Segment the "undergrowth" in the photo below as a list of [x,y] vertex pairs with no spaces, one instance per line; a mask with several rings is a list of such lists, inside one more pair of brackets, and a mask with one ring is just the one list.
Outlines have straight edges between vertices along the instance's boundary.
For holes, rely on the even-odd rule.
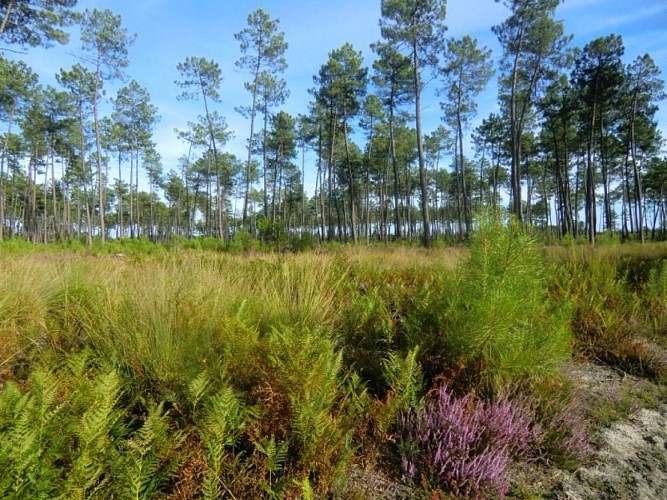
[[570,357],[571,334],[569,320],[570,309],[567,303],[554,297],[548,300],[547,271],[537,240],[516,220],[491,212],[481,216],[479,229],[472,238],[470,258],[460,269],[456,283],[456,289],[449,302],[444,323],[443,348],[454,356],[457,364],[463,371],[468,370],[473,384],[482,388],[487,385],[498,390],[509,382],[530,376],[548,374]]
[[574,351],[576,357],[617,367],[629,373],[659,381],[667,378],[667,358],[664,353],[665,341],[665,314],[667,301],[664,259],[667,255],[667,248],[661,244],[651,248],[635,247],[617,249],[615,254],[609,247],[598,250],[587,248],[571,248],[566,253],[555,256],[555,267],[550,276],[550,286],[554,295],[564,297],[573,307],[572,328],[575,340]]
[[397,481],[404,477],[413,488],[470,496],[503,494],[507,486],[506,465],[519,459],[572,467],[588,453],[587,430],[590,419],[606,423],[645,399],[624,397],[618,403],[587,406],[561,382],[560,365],[572,358],[604,363],[658,382],[664,380],[667,363],[662,350],[667,344],[667,270],[664,247],[594,250],[578,247],[543,250],[529,232],[513,221],[490,213],[482,219],[469,249],[342,248],[300,255],[255,253],[241,237],[234,252],[201,249],[211,242],[197,241],[198,248],[164,248],[146,241],[120,242],[115,246],[24,251],[14,244],[0,254],[0,471],[0,495],[4,498],[202,498],[292,498],[345,497],[356,487],[348,481],[350,467],[378,468]]

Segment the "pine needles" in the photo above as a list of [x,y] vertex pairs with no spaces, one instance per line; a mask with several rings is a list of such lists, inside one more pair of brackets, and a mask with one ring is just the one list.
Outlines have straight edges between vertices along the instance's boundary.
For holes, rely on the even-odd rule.
[[508,381],[520,379],[523,375],[546,373],[570,357],[571,337],[567,304],[548,302],[547,295],[546,267],[542,260],[537,241],[516,220],[503,218],[497,212],[481,215],[479,230],[473,237],[469,261],[460,268],[456,293],[454,293],[444,321],[445,335],[445,349],[457,356],[461,365],[474,365],[473,376],[481,378],[481,385],[487,383],[498,388]]

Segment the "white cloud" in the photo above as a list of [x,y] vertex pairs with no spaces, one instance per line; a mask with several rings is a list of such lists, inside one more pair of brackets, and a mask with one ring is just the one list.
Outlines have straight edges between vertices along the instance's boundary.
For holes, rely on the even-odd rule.
[[607,17],[600,17],[597,23],[594,23],[588,28],[592,31],[608,30],[653,17],[663,12],[667,11],[667,5],[655,5],[650,7],[638,10],[625,14],[614,15]]

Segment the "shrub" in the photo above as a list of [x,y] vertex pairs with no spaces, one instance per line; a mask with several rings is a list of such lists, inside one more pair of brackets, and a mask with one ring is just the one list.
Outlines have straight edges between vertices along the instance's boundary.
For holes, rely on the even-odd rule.
[[316,236],[309,232],[303,232],[296,235],[292,235],[289,240],[289,245],[292,250],[296,252],[301,252],[315,249],[319,246],[319,242]]
[[567,305],[547,300],[546,268],[542,260],[537,242],[517,220],[504,218],[495,212],[481,215],[479,231],[473,236],[469,261],[460,270],[456,289],[452,291],[450,307],[445,312],[445,349],[454,355],[456,365],[472,368],[470,375],[475,385],[500,388],[504,382],[539,372],[548,372],[570,356],[569,310]]
[[648,281],[644,287],[643,294],[649,317],[652,322],[652,327],[653,333],[662,344],[667,346],[667,261],[663,260],[660,266],[653,269],[650,272]]
[[449,493],[459,496],[503,496],[508,487],[507,468],[514,459],[529,457],[531,448],[539,444],[541,433],[539,426],[533,426],[526,410],[508,399],[502,399],[490,404],[475,399],[469,394],[457,399],[446,385],[441,385],[426,403],[424,409],[415,415],[405,414],[400,421],[403,432],[402,461],[404,474],[411,478],[423,477],[428,481],[442,487]]
[[523,394],[529,393],[524,406],[529,407],[534,421],[542,427],[542,437],[539,450],[535,450],[535,454],[539,456],[540,461],[547,463],[553,463],[569,469],[576,467],[590,452],[588,435],[589,427],[586,395],[574,389],[571,383],[559,377],[548,377],[534,382],[530,388],[524,388]]
[[211,251],[223,251],[225,248],[225,244],[221,239],[214,237],[209,236],[207,237],[202,237],[198,239],[200,246],[202,250]]
[[583,251],[572,251],[567,256],[567,261],[558,265],[558,273],[554,273],[552,278],[554,291],[569,300],[573,311],[572,326],[575,339],[575,352],[581,358],[603,362],[638,376],[659,379],[665,376],[667,367],[662,356],[647,339],[661,341],[664,324],[664,304],[665,276],[659,265],[660,260],[650,255],[645,249],[614,249],[612,254],[609,249],[587,249]]
[[254,238],[246,228],[241,228],[235,232],[228,246],[228,250],[234,253],[250,252],[259,248],[260,242]]
[[287,247],[289,235],[282,220],[278,219],[273,221],[269,218],[258,220],[258,225],[260,240],[275,250],[280,250]]
[[29,241],[25,239],[17,237],[12,238],[0,240],[0,250],[3,253],[13,253],[28,254],[35,251],[40,247]]

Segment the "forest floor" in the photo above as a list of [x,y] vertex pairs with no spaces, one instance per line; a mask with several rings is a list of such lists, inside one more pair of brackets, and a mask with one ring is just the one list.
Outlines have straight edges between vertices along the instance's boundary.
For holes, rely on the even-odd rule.
[[586,398],[591,408],[614,404],[615,399],[620,404],[622,399],[629,401],[625,416],[599,428],[593,434],[591,455],[588,461],[574,470],[569,471],[541,466],[525,468],[516,472],[515,482],[517,498],[599,499],[664,499],[667,486],[667,405],[648,408],[642,406],[640,394],[661,389],[644,379],[632,376],[609,367],[590,363],[572,363],[566,367],[566,371]]
[[[650,408],[642,407],[640,394],[661,389],[652,383],[607,366],[586,362],[571,362],[563,369],[566,376],[572,379],[586,404],[591,406],[590,411],[608,405],[625,406],[625,416],[593,431],[592,450],[589,460],[572,471],[545,465],[520,465],[512,471],[512,486],[508,495],[511,498],[548,498],[578,500],[609,499],[664,499],[667,491],[667,405]],[[407,487],[383,476],[374,471],[365,471],[358,469],[353,471],[351,480],[354,484],[355,498],[401,500],[405,499],[428,498],[424,491]]]

